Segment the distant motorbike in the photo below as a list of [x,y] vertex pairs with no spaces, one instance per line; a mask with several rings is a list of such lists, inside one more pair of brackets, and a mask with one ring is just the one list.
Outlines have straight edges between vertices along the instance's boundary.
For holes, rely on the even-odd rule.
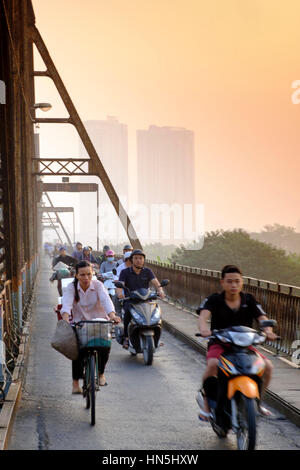
[[[129,300],[130,304],[131,321],[128,326],[129,347],[128,350],[132,355],[143,354],[144,361],[145,365],[151,365],[153,361],[153,355],[156,349],[159,345],[162,327],[161,314],[161,310],[159,305],[156,301],[158,297],[157,294],[150,289],[143,288],[133,291],[129,291],[122,282],[116,281],[114,286],[124,289],[126,297],[121,301]],[[115,333],[116,339],[119,344],[123,344],[124,336],[124,328],[120,326],[115,326]],[[161,288],[169,284],[168,280],[161,281]]]
[[[231,346],[220,356],[218,366],[218,377],[209,377],[204,382],[203,387],[210,409],[210,416],[209,420],[215,433],[220,437],[225,437],[230,429],[236,434],[238,450],[254,450],[256,441],[256,422],[257,406],[260,401],[262,385],[262,377],[265,367],[264,360],[248,346],[263,344],[267,338],[264,332],[243,326],[235,326],[221,330],[214,330],[209,338],[214,338],[223,345],[227,344]],[[277,323],[273,320],[266,320],[259,323],[260,329],[270,326],[274,327]],[[200,391],[195,399],[203,410],[203,399]],[[198,332],[195,336],[201,336]]]

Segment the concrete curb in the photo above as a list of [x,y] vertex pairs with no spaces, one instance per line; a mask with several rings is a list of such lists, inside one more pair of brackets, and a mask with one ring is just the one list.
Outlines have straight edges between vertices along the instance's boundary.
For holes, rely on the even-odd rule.
[[7,394],[6,399],[2,407],[0,415],[0,450],[6,450],[8,446],[10,436],[16,412],[21,395],[21,381],[16,382],[10,384],[9,390]]
[[[264,397],[264,401],[271,406],[281,413],[292,422],[297,426],[300,427],[300,411],[292,405],[284,400],[276,394],[268,389],[266,389]],[[206,347],[202,345],[196,340],[194,340],[191,336],[187,335],[178,329],[172,324],[163,319],[163,327],[172,334],[176,337],[181,340],[194,349],[204,355],[206,354]]]

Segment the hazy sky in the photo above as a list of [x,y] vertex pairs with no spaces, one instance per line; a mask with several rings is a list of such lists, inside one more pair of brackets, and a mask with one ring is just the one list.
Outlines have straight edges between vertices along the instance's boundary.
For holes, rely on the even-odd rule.
[[[106,115],[113,115],[128,125],[131,166],[131,185],[135,184],[135,132],[152,124],[185,127],[195,132],[197,201],[205,206],[205,229],[242,227],[251,230],[261,230],[266,223],[278,223],[295,226],[300,217],[300,193],[299,189],[300,159],[300,105],[292,102],[293,82],[300,79],[300,4],[299,0],[159,0],[33,0],[37,26],[82,119],[106,119]],[[43,155],[73,156],[78,153],[78,141],[75,133],[67,136],[52,129],[47,134],[41,129],[41,137],[48,137],[41,146]],[[54,92],[48,79],[38,79],[37,95],[40,100],[55,102]],[[46,116],[57,116],[62,108],[58,106]]]

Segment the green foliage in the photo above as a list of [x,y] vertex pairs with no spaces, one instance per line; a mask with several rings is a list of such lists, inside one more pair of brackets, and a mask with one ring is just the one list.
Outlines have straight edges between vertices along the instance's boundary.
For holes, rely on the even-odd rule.
[[300,233],[297,233],[293,227],[284,226],[279,224],[272,225],[266,225],[263,231],[259,233],[251,233],[251,237],[265,243],[271,244],[276,247],[281,248],[290,253],[296,253],[300,254]]
[[193,244],[187,249],[183,247],[176,249],[171,258],[171,261],[184,265],[217,270],[221,270],[224,265],[229,264],[235,264],[239,266],[245,276],[277,282],[300,286],[300,256],[294,255],[287,255],[284,250],[251,238],[247,232],[241,229],[237,229],[232,231],[226,231],[220,230],[207,233],[205,237],[203,249],[199,250],[193,250]]

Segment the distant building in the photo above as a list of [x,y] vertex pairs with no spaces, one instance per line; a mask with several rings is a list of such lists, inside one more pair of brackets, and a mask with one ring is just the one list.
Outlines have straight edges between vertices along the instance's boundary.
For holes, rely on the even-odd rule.
[[195,220],[195,166],[194,133],[188,129],[173,127],[160,127],[152,125],[148,130],[137,130],[138,188],[138,203],[144,206],[144,212],[148,214],[148,223],[149,227],[145,235],[146,242],[188,243],[187,234],[195,230],[196,225]]
[[[117,193],[119,198],[128,198],[128,132],[127,125],[120,123],[117,118],[108,115],[106,120],[89,120],[84,122],[84,125],[113,186]],[[80,232],[77,237],[85,243],[89,240],[89,244],[96,248],[96,237],[95,224],[97,208],[96,205],[96,196],[91,196],[91,193],[81,193],[80,198]],[[100,208],[99,212],[100,222],[100,239],[102,239],[104,228],[103,223],[111,219],[115,214],[107,216],[103,204],[110,204],[106,192],[98,178],[85,176],[80,178],[80,182],[87,183],[99,183],[99,202]],[[80,139],[79,148],[79,156],[83,158],[89,158],[85,148]]]
[[172,204],[176,203],[183,204],[195,204],[195,166],[194,133],[188,129],[173,127],[160,127],[152,125],[148,130],[137,130],[137,137],[138,182],[138,200],[140,204]]
[[[99,156],[102,163],[119,197],[123,197],[128,195],[128,132],[127,125],[120,123],[115,117],[107,116],[107,120],[89,120],[84,122],[85,127]],[[81,141],[80,142],[80,157],[87,157],[87,153]]]

